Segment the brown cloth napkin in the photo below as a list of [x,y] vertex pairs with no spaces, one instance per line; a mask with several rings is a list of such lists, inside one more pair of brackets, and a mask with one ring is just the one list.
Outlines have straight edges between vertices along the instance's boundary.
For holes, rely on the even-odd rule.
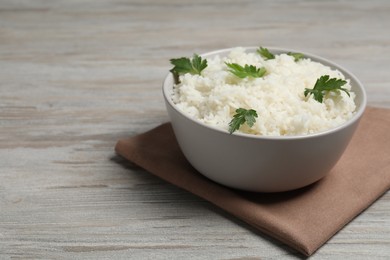
[[254,193],[235,190],[218,184],[202,176],[187,162],[178,146],[170,124],[166,123],[148,132],[127,139],[119,140],[115,148],[119,154],[157,176],[171,183],[203,198],[267,234],[285,243],[306,255],[311,255],[339,230],[365,209],[390,188],[390,109],[367,108],[356,133],[342,158],[326,177],[312,185],[298,190],[280,193]]

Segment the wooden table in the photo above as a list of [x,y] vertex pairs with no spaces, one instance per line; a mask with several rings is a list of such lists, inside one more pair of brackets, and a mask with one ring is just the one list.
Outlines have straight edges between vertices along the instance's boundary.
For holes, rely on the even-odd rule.
[[[55,1],[1,0],[0,5],[0,259],[121,259],[261,259],[300,258],[298,254],[276,241],[260,233],[205,201],[162,181],[116,155],[113,150],[117,139],[143,132],[168,120],[161,92],[161,83],[170,68],[169,59],[234,46],[282,46],[314,53],[332,60],[346,67],[359,77],[367,89],[370,106],[390,107],[390,1],[384,1],[232,1],[178,1],[117,0]],[[390,193],[388,192],[337,234],[311,258],[316,259],[348,258],[353,259],[389,259],[390,253]]]

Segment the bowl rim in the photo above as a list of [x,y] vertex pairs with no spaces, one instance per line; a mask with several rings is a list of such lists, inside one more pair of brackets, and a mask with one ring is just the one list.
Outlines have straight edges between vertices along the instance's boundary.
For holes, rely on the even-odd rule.
[[[333,69],[336,69],[342,72],[347,78],[351,79],[357,83],[357,88],[359,88],[361,92],[361,102],[353,117],[340,125],[327,130],[310,134],[275,136],[269,136],[259,135],[237,132],[231,134],[225,130],[212,125],[208,125],[187,115],[178,109],[170,96],[173,85],[173,74],[170,71],[165,78],[162,87],[163,95],[167,105],[168,105],[175,111],[187,119],[199,125],[211,130],[219,132],[219,133],[229,135],[233,138],[243,138],[267,140],[285,140],[308,139],[331,134],[339,131],[350,126],[360,119],[366,109],[367,103],[367,94],[360,80],[352,73],[347,69],[336,63],[327,59],[310,53],[297,50],[278,47],[267,47],[270,51],[280,53],[295,52],[302,53],[305,57],[317,62],[323,63],[324,65],[329,66]],[[235,47],[220,49],[200,54],[201,57],[207,57],[229,52],[237,48],[243,48],[247,51],[252,52],[260,47],[254,46],[239,46]],[[170,80],[172,84],[168,84]]]

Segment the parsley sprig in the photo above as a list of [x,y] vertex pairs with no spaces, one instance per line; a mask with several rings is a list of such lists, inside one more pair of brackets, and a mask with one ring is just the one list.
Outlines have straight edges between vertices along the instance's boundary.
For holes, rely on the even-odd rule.
[[301,53],[288,52],[287,55],[291,56],[293,57],[295,62],[299,61],[299,60],[304,58],[304,55]]
[[179,82],[178,76],[184,74],[189,73],[193,75],[201,75],[201,73],[207,66],[207,61],[206,59],[202,59],[199,55],[195,54],[194,54],[192,59],[186,58],[188,57],[183,57],[175,59],[170,59],[171,64],[175,66],[169,71],[173,73],[175,80],[176,83],[180,83]]
[[244,124],[245,123],[250,127],[252,127],[256,121],[256,119],[258,116],[256,111],[252,109],[247,110],[247,109],[242,108],[238,108],[235,112],[236,112],[229,124],[229,133],[231,134],[240,128],[240,126]]
[[[259,54],[266,60],[274,59],[275,57],[276,56],[272,53],[266,48],[260,46],[260,48],[256,50],[258,54]],[[299,61],[299,60],[304,58],[304,55],[301,53],[291,52],[289,52],[286,54],[293,57],[295,62]]]
[[253,78],[259,78],[264,76],[266,72],[266,70],[264,67],[258,68],[256,66],[245,64],[245,66],[244,67],[236,63],[225,63],[229,68],[229,72],[240,78],[252,77]]
[[324,95],[328,92],[331,91],[335,92],[340,91],[340,90],[345,92],[349,97],[350,95],[347,89],[341,87],[347,83],[347,81],[340,79],[334,78],[330,78],[330,76],[328,75],[324,75],[317,79],[317,80],[313,89],[305,88],[304,94],[306,98],[309,94],[313,94],[315,100],[321,103],[323,102]]
[[260,46],[260,47],[261,48],[257,49],[257,53],[261,55],[265,60],[274,59],[275,57],[275,55],[270,52],[267,48],[264,48]]

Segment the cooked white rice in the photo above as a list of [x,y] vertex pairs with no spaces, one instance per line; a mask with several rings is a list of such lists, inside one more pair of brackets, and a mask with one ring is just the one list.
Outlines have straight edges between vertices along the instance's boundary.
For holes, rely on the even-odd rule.
[[[254,125],[250,128],[245,124],[240,127],[239,132],[268,136],[303,135],[324,131],[335,127],[345,122],[353,116],[356,106],[354,102],[355,94],[350,91],[350,97],[343,91],[335,93],[330,91],[324,98],[323,103],[316,101],[312,95],[305,97],[304,92],[305,88],[313,88],[317,79],[323,75],[328,75],[332,78],[344,79],[348,82],[342,87],[351,90],[350,81],[340,72],[322,64],[306,58],[295,62],[293,57],[286,54],[276,55],[274,60],[264,60],[258,53],[246,53],[245,48],[235,48],[225,57],[218,57],[208,58],[208,67],[202,71],[202,76],[186,74],[180,76],[180,83],[174,86],[174,93],[172,98],[178,109],[190,117],[209,125],[217,127],[228,131],[229,125],[237,108],[253,109],[257,111],[258,116]],[[247,64],[266,68],[267,72],[263,78],[248,78],[240,79],[228,71],[225,62],[232,63],[237,63],[243,66]]]

